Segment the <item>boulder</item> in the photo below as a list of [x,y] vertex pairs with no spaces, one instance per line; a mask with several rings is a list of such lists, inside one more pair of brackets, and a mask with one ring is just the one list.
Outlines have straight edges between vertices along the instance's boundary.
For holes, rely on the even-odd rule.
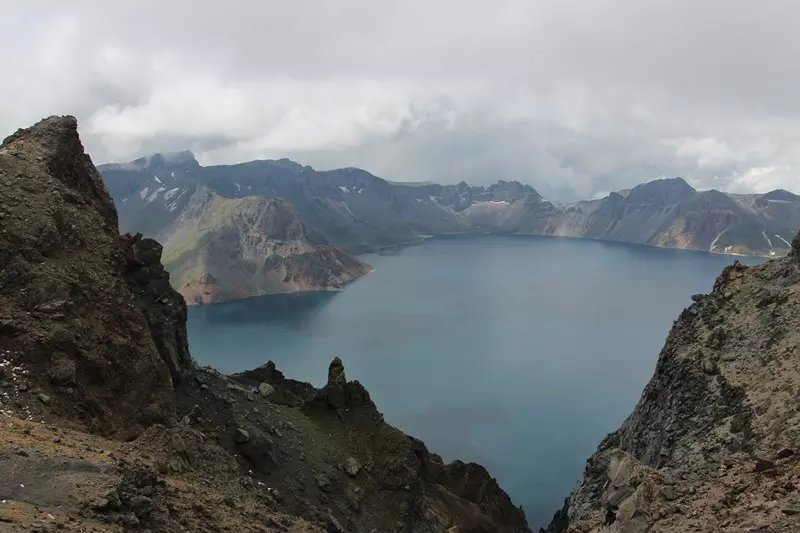
[[344,469],[347,474],[352,477],[356,477],[360,471],[361,467],[359,463],[353,456],[347,458],[344,464]]

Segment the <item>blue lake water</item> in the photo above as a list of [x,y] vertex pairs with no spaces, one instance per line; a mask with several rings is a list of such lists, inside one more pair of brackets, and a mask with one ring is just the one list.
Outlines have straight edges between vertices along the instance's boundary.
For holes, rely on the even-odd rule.
[[449,459],[474,460],[485,465],[518,504],[523,504],[533,528],[547,521],[574,485],[587,459],[603,436],[617,427],[634,406],[653,371],[657,356],[671,325],[692,294],[710,291],[715,277],[733,257],[624,244],[558,238],[552,237],[441,237],[391,253],[363,256],[376,270],[337,293],[309,293],[269,296],[224,304],[189,308],[190,349],[197,360],[228,373],[254,367],[272,359],[288,376],[323,386],[331,357],[341,355],[349,379],[358,379],[365,385],[388,422],[424,440],[430,449]]

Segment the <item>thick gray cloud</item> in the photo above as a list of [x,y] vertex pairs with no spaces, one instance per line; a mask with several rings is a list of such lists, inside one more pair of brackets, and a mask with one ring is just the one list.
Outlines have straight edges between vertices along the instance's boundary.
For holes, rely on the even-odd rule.
[[3,50],[4,78],[0,86],[0,130],[9,131],[49,114],[77,114],[86,144],[96,161],[126,160],[153,151],[192,149],[205,164],[287,156],[320,168],[357,165],[389,179],[486,182],[500,178],[523,179],[554,199],[594,196],[663,175],[683,175],[698,187],[748,192],[782,187],[800,192],[800,61],[800,5],[792,0],[731,1],[727,0],[617,0],[384,2],[380,1],[139,1],[15,2],[1,0],[0,41]]

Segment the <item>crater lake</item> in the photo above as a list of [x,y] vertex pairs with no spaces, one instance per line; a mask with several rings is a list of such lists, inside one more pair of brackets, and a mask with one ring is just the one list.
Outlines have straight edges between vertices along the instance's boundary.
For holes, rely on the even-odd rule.
[[[660,350],[672,324],[695,292],[710,292],[715,278],[735,257],[626,244],[550,237],[440,237],[390,252],[361,256],[376,270],[338,292],[317,292],[267,296],[223,304],[190,307],[188,324],[191,353],[201,363],[228,373],[256,367],[271,359],[289,377],[323,386],[332,357],[342,357],[348,378],[362,381],[388,422],[423,441],[446,460],[459,459],[483,463],[517,504],[522,504],[534,529],[550,520],[576,482],[586,460],[606,434],[618,427],[634,406],[653,371]],[[751,265],[764,259],[738,258]]]

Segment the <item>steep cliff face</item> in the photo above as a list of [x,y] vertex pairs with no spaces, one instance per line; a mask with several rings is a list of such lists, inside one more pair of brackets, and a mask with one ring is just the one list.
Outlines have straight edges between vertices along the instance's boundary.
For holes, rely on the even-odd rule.
[[608,436],[589,460],[582,479],[550,526],[550,531],[797,531],[800,527],[800,410],[797,399],[800,388],[800,334],[800,240],[795,237],[789,257],[748,268],[738,263],[726,268],[717,280],[711,294],[693,296],[695,303],[682,313],[674,325],[662,351],[653,376],[634,411],[618,430]]
[[[182,297],[172,289],[161,261],[162,247],[138,234],[118,236],[114,207],[95,168],[81,146],[73,117],[51,117],[7,139],[0,147],[0,497],[0,530],[18,532],[56,529],[67,531],[224,531],[358,532],[387,531],[443,533],[447,531],[516,533],[529,530],[523,513],[480,465],[457,462],[447,465],[420,442],[385,423],[363,385],[346,379],[341,361],[335,358],[324,388],[287,379],[271,364],[233,377],[195,365],[189,354],[186,339],[186,308]],[[284,243],[306,234],[302,224],[279,201],[259,199],[273,208],[235,212],[250,225],[264,221]]]
[[226,199],[201,186],[189,199],[185,208],[177,219],[161,232],[167,252],[165,263],[173,277],[173,284],[189,303],[211,303],[265,294],[311,290],[328,290],[341,288],[343,284],[369,272],[369,266],[325,242],[308,230],[292,206],[284,200],[259,196]]
[[[7,366],[19,367],[24,374],[14,376],[12,395],[31,415],[45,411],[50,417],[69,412],[69,419],[100,433],[125,437],[138,434],[145,425],[174,419],[173,379],[178,380],[189,359],[182,322],[175,326],[181,331],[163,332],[160,317],[185,314],[184,304],[167,283],[157,283],[156,277],[167,280],[155,256],[146,261],[151,272],[142,277],[142,270],[132,273],[130,253],[141,256],[140,245],[119,238],[116,211],[104,183],[81,146],[74,117],[50,117],[5,139],[0,149],[0,351]],[[146,279],[147,290],[140,291],[134,277]],[[39,397],[19,393],[40,390]]]

